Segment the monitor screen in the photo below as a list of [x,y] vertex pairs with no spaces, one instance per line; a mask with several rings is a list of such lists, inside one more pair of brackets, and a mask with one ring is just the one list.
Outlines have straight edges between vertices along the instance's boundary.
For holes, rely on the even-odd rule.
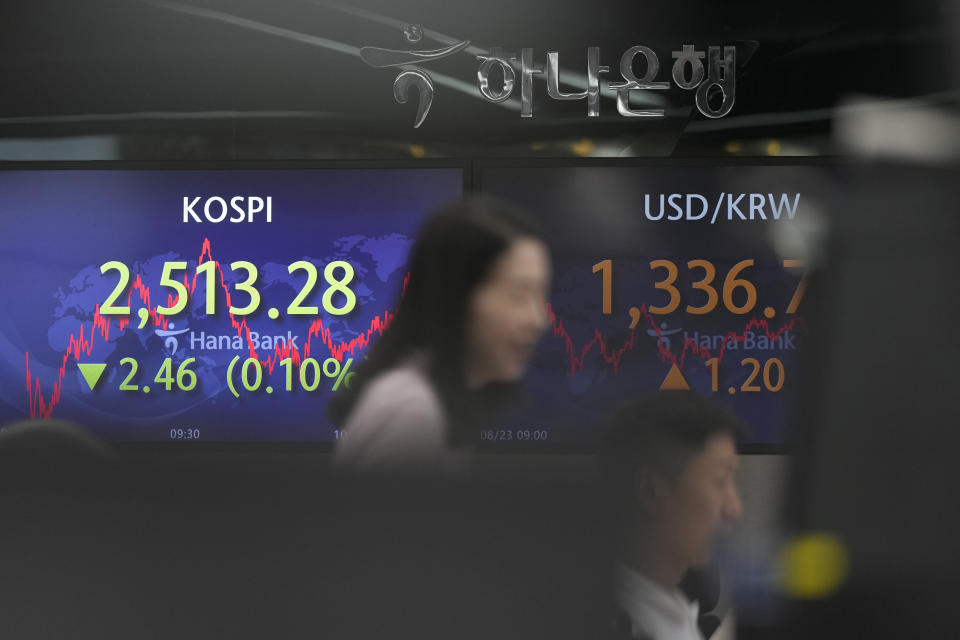
[[805,341],[804,304],[806,251],[800,244],[823,210],[830,173],[826,166],[759,166],[665,162],[626,166],[481,166],[477,174],[481,192],[516,202],[538,219],[550,242],[553,261],[553,290],[545,309],[550,320],[526,381],[527,403],[481,436],[487,443],[516,450],[594,445],[605,418],[628,399],[660,389],[687,388],[719,399],[741,417],[747,429],[745,445],[757,451],[774,451],[787,445],[789,424],[798,396],[799,369]]
[[326,400],[351,381],[351,367],[388,324],[405,279],[407,254],[420,221],[435,206],[463,196],[463,167],[422,168],[152,170],[133,169],[0,170],[0,268],[5,275],[0,286],[0,424],[31,418],[59,418],[85,425],[112,441],[240,441],[331,442],[338,436],[325,411]]

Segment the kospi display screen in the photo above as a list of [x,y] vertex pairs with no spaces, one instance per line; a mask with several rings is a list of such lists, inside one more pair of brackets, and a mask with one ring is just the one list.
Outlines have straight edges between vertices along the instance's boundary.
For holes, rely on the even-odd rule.
[[351,379],[351,368],[388,323],[405,281],[407,255],[420,222],[437,205],[463,196],[463,167],[416,168],[156,170],[92,169],[0,171],[0,273],[0,424],[31,418],[59,418],[83,424],[109,440],[287,441],[332,441],[338,436],[326,415],[326,401]]
[[806,330],[804,320],[805,266],[810,247],[804,244],[824,216],[830,171],[824,166],[695,165],[665,162],[630,166],[482,166],[477,173],[479,190],[517,203],[538,219],[551,244],[555,287],[545,308],[549,322],[525,382],[529,396],[524,406],[480,435],[487,443],[516,450],[594,444],[606,418],[623,402],[660,389],[692,389],[729,405],[747,425],[746,445],[757,450],[776,450],[788,444],[788,427],[796,406]]

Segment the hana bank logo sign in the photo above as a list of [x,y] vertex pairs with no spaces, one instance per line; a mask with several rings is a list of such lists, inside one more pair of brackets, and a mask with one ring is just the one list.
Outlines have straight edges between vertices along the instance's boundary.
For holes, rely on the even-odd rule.
[[164,350],[169,356],[173,356],[177,351],[179,344],[177,337],[190,329],[186,328],[176,330],[175,322],[169,322],[166,329],[156,329],[155,334],[163,339]]
[[791,329],[775,336],[769,336],[762,332],[746,331],[741,335],[719,333],[711,334],[694,331],[690,333],[684,331],[682,327],[671,329],[666,322],[661,322],[659,329],[653,328],[646,330],[646,334],[655,339],[665,350],[672,351],[672,346],[670,336],[682,332],[682,344],[714,350],[724,349],[732,351],[738,350],[751,351],[795,351],[797,347],[797,336]]
[[266,349],[271,350],[276,348],[289,346],[295,349],[299,349],[297,342],[299,335],[293,335],[291,331],[287,331],[286,335],[267,335],[252,331],[248,332],[248,339],[237,335],[227,335],[207,334],[203,332],[195,332],[186,327],[178,330],[175,323],[169,322],[167,329],[156,329],[154,333],[163,339],[163,347],[166,354],[173,357],[181,347],[178,337],[190,331],[183,349],[215,351],[240,351],[245,350],[252,346],[254,350]]
[[[253,30],[270,36],[324,49],[339,55],[357,56],[370,67],[398,69],[392,92],[398,103],[407,103],[412,86],[418,90],[418,105],[413,127],[421,127],[431,109],[437,85],[517,111],[525,118],[533,117],[534,77],[546,81],[548,97],[555,100],[586,100],[588,117],[599,117],[601,97],[616,100],[618,115],[629,118],[665,117],[663,106],[672,106],[658,93],[671,88],[670,80],[660,80],[660,59],[651,48],[641,45],[631,46],[619,57],[617,70],[623,81],[601,82],[601,76],[611,72],[611,66],[602,64],[600,47],[587,46],[586,74],[560,68],[558,51],[546,51],[546,63],[536,61],[534,48],[521,48],[519,54],[506,52],[502,47],[481,48],[462,38],[431,30],[378,13],[326,0],[312,0],[311,4],[323,11],[339,13],[375,24],[401,29],[408,44],[415,45],[426,37],[442,46],[435,48],[410,47],[403,49],[357,45],[339,40],[332,34],[321,34],[284,27],[247,16],[172,0],[142,0],[147,4],[165,10],[185,14],[199,20],[212,20],[236,29]],[[737,46],[683,44],[670,54],[673,60],[670,75],[674,86],[682,90],[695,92],[695,107],[706,118],[720,118],[730,113],[735,103]],[[425,70],[423,65],[461,53],[472,56],[479,64],[473,81]],[[742,41],[744,62],[748,61],[757,45],[756,41]],[[513,96],[517,83],[520,87],[520,100]],[[565,90],[560,88],[562,72]],[[642,75],[637,74],[636,68],[644,69]]]
[[[520,54],[506,52],[499,46],[486,51],[472,46],[467,39],[436,49],[405,50],[368,46],[360,48],[360,58],[370,66],[380,68],[396,67],[402,69],[394,82],[394,99],[401,104],[408,101],[411,87],[417,87],[419,95],[418,108],[413,127],[418,128],[425,120],[433,102],[435,83],[430,74],[418,65],[442,59],[466,50],[480,62],[476,77],[477,89],[482,97],[491,103],[503,103],[512,97],[519,71],[521,88],[520,109],[521,117],[533,117],[533,76],[545,77],[548,97],[555,100],[587,100],[587,117],[600,117],[600,96],[607,95],[616,99],[618,114],[629,118],[664,117],[664,109],[636,109],[631,106],[631,92],[645,90],[663,91],[670,88],[670,82],[657,80],[660,64],[657,54],[648,47],[640,45],[630,47],[620,57],[618,70],[624,82],[612,82],[601,88],[600,75],[610,73],[610,66],[601,64],[601,48],[593,46],[587,48],[587,76],[576,81],[582,91],[564,92],[560,87],[559,51],[548,51],[546,66],[535,62],[533,48],[522,48]],[[732,110],[735,99],[736,46],[709,46],[705,52],[685,43],[680,50],[672,52],[673,64],[671,74],[675,85],[684,90],[695,90],[695,103],[700,113],[709,118],[721,118]],[[402,30],[408,42],[415,43],[422,39],[424,31],[420,25],[408,25]],[[643,77],[637,77],[634,66],[637,58],[643,58]],[[495,86],[491,73],[496,66],[499,71],[499,86]],[[453,39],[442,34],[433,34],[434,39],[449,42]]]
[[671,341],[669,336],[680,332],[684,329],[681,328],[669,329],[667,322],[661,322],[659,331],[652,328],[646,331],[647,335],[654,337],[667,351],[671,350]]

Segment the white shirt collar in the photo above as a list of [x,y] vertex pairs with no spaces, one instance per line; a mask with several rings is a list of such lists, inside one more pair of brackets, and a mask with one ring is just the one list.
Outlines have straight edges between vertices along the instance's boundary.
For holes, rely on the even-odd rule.
[[659,585],[629,566],[620,563],[618,568],[615,595],[617,603],[630,618],[634,637],[649,638],[653,640],[702,640],[697,623],[699,609],[697,602],[691,602],[677,589],[669,590]]

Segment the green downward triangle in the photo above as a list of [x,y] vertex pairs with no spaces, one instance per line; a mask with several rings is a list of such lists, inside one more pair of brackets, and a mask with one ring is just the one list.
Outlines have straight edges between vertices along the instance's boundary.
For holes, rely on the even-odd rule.
[[91,389],[92,390],[96,385],[106,368],[106,364],[86,363],[78,363],[78,366],[81,373]]

